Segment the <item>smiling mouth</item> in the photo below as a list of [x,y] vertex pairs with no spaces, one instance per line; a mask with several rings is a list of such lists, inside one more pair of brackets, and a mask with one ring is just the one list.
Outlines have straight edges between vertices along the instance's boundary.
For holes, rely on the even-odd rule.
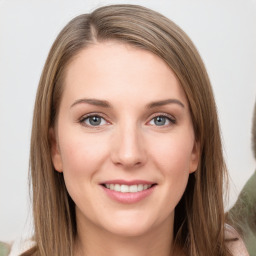
[[101,185],[110,190],[123,193],[134,193],[143,191],[151,188],[157,184],[138,184],[134,185],[116,184],[101,184]]

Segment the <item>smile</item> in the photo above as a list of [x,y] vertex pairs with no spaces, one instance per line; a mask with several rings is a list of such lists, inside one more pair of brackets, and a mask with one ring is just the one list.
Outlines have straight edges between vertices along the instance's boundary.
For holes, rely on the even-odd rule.
[[116,184],[103,184],[106,188],[117,192],[126,193],[134,193],[146,190],[152,187],[155,184],[149,185],[151,184],[138,184],[134,185]]
[[110,181],[106,181],[100,184],[107,196],[111,199],[118,202],[118,203],[127,204],[131,204],[136,203],[143,200],[151,195],[155,189],[158,184],[152,182],[141,180],[125,181],[127,180],[114,180]]

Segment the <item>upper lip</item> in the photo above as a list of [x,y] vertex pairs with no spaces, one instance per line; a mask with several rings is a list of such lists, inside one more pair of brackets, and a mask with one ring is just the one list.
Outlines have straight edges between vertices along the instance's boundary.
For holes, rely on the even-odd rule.
[[152,185],[157,183],[149,181],[143,180],[127,180],[117,179],[115,180],[108,180],[100,183],[101,185],[106,184],[116,184],[131,185],[136,185],[140,184],[147,185]]

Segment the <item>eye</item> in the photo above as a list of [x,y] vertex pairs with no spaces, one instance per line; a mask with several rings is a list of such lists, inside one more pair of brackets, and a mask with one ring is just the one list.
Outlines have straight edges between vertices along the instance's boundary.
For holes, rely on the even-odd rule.
[[167,116],[161,115],[157,115],[159,116],[156,116],[152,119],[151,119],[149,123],[150,125],[159,126],[167,126],[171,124],[171,123],[175,123],[175,119],[171,118]]
[[87,116],[83,118],[80,122],[86,125],[87,126],[100,126],[104,125],[108,123],[104,118],[98,115],[89,115],[91,116]]

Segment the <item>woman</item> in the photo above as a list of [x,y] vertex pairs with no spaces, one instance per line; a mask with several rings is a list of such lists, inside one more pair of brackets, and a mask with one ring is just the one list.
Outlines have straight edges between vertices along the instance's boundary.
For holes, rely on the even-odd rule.
[[[242,245],[230,231],[225,239],[223,200],[223,179],[227,176],[222,153],[218,122],[213,94],[207,74],[200,56],[192,43],[182,30],[164,16],[143,7],[130,5],[114,5],[100,8],[89,14],[82,15],[72,20],[61,32],[54,43],[47,59],[40,81],[36,99],[32,131],[30,160],[33,192],[33,205],[35,232],[34,237],[35,246],[21,255],[194,255],[242,255],[238,247]],[[232,253],[228,248],[232,244]]]

